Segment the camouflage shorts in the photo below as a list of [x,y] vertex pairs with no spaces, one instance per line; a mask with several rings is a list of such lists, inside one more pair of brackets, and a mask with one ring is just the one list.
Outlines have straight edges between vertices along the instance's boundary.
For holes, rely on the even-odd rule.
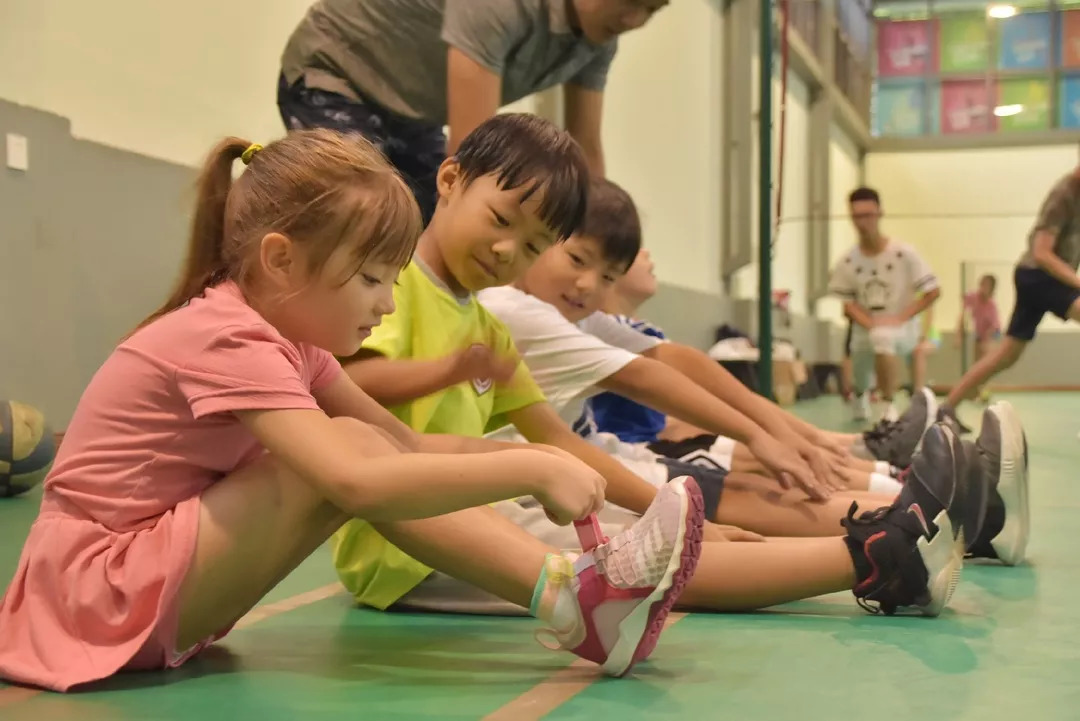
[[403,176],[412,189],[422,210],[425,223],[430,220],[437,199],[436,174],[446,155],[446,139],[442,126],[399,116],[375,104],[360,102],[336,93],[306,87],[302,79],[290,87],[282,75],[279,79],[277,99],[282,119],[288,129],[325,128],[346,132],[359,132],[378,147]]

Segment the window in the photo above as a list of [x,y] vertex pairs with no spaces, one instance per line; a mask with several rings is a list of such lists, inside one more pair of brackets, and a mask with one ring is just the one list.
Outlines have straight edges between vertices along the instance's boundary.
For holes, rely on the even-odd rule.
[[875,85],[872,113],[875,136],[901,137],[1045,131],[1056,128],[1080,129],[1080,0],[1070,4],[1044,2],[1021,4],[979,2],[970,0],[948,0],[937,2],[883,2],[874,8],[877,42]]

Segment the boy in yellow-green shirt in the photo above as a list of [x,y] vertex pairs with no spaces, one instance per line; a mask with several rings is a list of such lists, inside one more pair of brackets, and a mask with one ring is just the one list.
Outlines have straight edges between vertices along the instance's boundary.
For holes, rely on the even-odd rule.
[[[582,224],[586,187],[574,188],[566,172],[552,169],[562,154],[573,153],[573,141],[555,129],[536,131],[544,121],[532,120],[531,132],[519,132],[514,119],[495,118],[464,142],[460,151],[441,166],[438,179],[439,201],[412,263],[401,275],[395,290],[396,313],[386,317],[359,355],[344,362],[347,371],[364,389],[417,431],[480,435],[511,422],[527,441],[554,446],[586,462],[607,479],[606,499],[621,507],[601,529],[601,535],[612,536],[650,505],[686,480],[679,475],[657,488],[575,433],[548,404],[516,354],[508,330],[478,303],[476,291],[515,282],[546,249],[567,239]],[[848,535],[801,539],[798,543],[730,543],[712,526],[695,573],[678,596],[685,607],[727,610],[756,608],[846,588],[889,613],[907,605],[935,615],[951,594],[949,579],[960,568],[958,526],[964,507],[951,474],[931,473],[931,466],[951,468],[960,445],[946,430],[935,428],[928,434],[908,485],[892,506],[844,520]],[[520,607],[501,603],[489,579],[472,576],[457,582],[410,558],[409,548],[394,546],[363,521],[352,521],[334,536],[334,562],[343,583],[360,603],[373,606],[489,613],[521,613]],[[519,563],[514,552],[491,539],[503,535],[515,539],[521,528],[552,548],[574,546],[573,534],[549,521],[531,497],[494,504],[488,529],[453,523],[433,542],[457,549],[468,547],[498,560],[500,570],[513,574]],[[808,492],[826,496],[802,459],[726,404],[702,391],[697,416],[716,430],[742,440],[778,475],[786,475]],[[707,517],[714,518],[721,492],[733,495],[729,505],[751,515],[769,502],[751,489],[724,487],[724,477],[691,466],[687,471],[697,482]],[[804,494],[783,512],[803,516],[809,502]],[[671,382],[692,395],[696,386],[677,373]],[[918,543],[935,549],[924,566]],[[836,517],[828,534],[842,531]],[[909,509],[919,505],[918,524]]]
[[[415,258],[400,274],[395,292],[396,312],[386,317],[364,344],[364,355],[377,354],[390,359],[411,359],[419,384],[459,381],[441,390],[411,401],[388,406],[395,415],[411,427],[424,432],[480,437],[488,430],[503,425],[507,413],[545,400],[523,363],[517,359],[513,343],[504,326],[479,304],[474,296],[457,296],[419,260]],[[390,544],[362,520],[349,523],[334,539],[334,561],[343,582],[362,604],[385,609],[405,595],[432,571]],[[376,376],[370,384],[389,390]]]

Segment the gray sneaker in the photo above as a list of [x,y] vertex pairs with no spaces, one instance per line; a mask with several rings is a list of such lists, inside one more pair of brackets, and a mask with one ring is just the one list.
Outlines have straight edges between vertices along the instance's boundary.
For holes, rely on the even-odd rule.
[[936,398],[931,390],[924,388],[914,395],[908,408],[895,422],[882,421],[870,430],[865,432],[853,446],[853,454],[862,458],[885,461],[898,468],[907,468],[911,463],[912,456],[916,453],[923,435],[934,423],[938,412]]
[[1025,559],[1030,533],[1029,474],[1026,436],[1015,410],[1008,402],[998,401],[984,411],[981,432],[975,444],[989,490],[985,520],[976,539],[967,545],[970,555],[977,558],[996,558],[1008,565],[1017,565]]

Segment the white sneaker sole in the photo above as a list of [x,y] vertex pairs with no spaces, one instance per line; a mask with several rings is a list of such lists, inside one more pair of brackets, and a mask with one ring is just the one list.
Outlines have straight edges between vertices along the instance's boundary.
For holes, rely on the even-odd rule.
[[928,603],[919,607],[925,616],[938,616],[947,605],[958,585],[963,565],[964,545],[962,528],[954,541],[953,530],[947,509],[943,509],[933,521],[939,530],[932,540],[928,540],[925,536],[918,538],[917,547],[928,572],[928,580],[927,589],[930,599]]
[[632,665],[638,648],[652,619],[653,606],[660,601],[672,586],[675,575],[682,564],[686,542],[686,534],[690,525],[687,520],[690,510],[691,501],[683,479],[675,479],[666,486],[673,489],[680,499],[680,514],[682,521],[663,577],[651,594],[641,601],[618,625],[619,631],[618,639],[609,652],[607,658],[602,667],[605,673],[614,676],[623,676]]
[[1001,467],[997,490],[1003,502],[1005,513],[1003,528],[991,541],[991,545],[1001,561],[1008,565],[1017,565],[1024,560],[1030,533],[1030,514],[1028,472],[1024,459],[1025,442],[1023,428],[1013,407],[1007,401],[998,401],[987,409],[997,418],[1001,432]]

